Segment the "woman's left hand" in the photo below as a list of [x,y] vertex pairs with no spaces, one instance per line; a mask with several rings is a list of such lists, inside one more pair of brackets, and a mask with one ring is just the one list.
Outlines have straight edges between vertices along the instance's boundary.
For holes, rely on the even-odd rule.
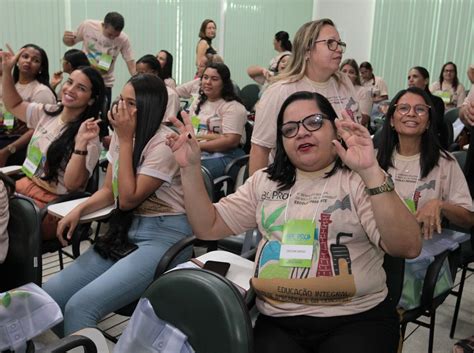
[[114,129],[114,131],[119,140],[132,140],[135,133],[136,128],[136,124],[137,112],[136,108],[129,110],[124,100],[120,99],[118,104],[112,106],[110,111],[108,113],[108,118],[110,123]]
[[88,144],[86,143],[99,135],[99,133],[100,129],[98,125],[99,121],[94,118],[90,118],[86,120],[80,125],[80,127],[76,136],[76,142]]
[[339,141],[335,140],[332,142],[335,145],[336,151],[343,162],[346,165],[351,169],[358,173],[376,166],[378,164],[375,157],[373,142],[367,129],[360,124],[353,122],[347,112],[342,111],[343,119],[336,119],[335,122],[338,134],[344,141],[348,149],[345,149]]
[[442,201],[438,199],[432,199],[426,203],[419,209],[417,211],[415,215],[418,223],[422,224],[422,233],[425,239],[430,239],[432,236],[434,231],[441,233],[442,230],[441,225],[441,217]]

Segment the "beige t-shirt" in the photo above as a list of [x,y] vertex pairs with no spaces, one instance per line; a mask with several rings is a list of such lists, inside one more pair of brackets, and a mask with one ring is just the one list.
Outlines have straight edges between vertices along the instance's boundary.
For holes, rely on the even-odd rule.
[[440,83],[437,81],[430,86],[430,90],[432,94],[440,96],[444,91],[450,95],[450,102],[448,103],[445,102],[445,106],[448,108],[453,108],[461,106],[464,101],[466,97],[466,91],[464,86],[459,82],[456,91],[453,88],[450,84],[443,83],[443,88],[440,87]]
[[168,100],[166,109],[163,121],[169,121],[169,117],[176,117],[178,112],[180,108],[180,99],[178,95],[174,89],[169,87],[170,86],[166,86],[167,91],[168,95]]
[[198,97],[201,81],[200,77],[195,79],[187,82],[183,84],[176,87],[176,90],[180,98],[184,98],[186,99],[190,98],[194,96]]
[[102,32],[102,22],[97,20],[86,20],[81,23],[74,34],[75,34],[75,43],[83,42],[82,50],[85,53],[92,65],[97,65],[101,61],[101,57],[103,54],[110,55],[112,59],[109,69],[106,71],[101,71],[106,87],[112,87],[114,82],[115,78],[113,73],[116,59],[120,53],[126,62],[133,60],[133,54],[128,36],[122,31],[118,37],[114,39],[110,39],[104,36]]
[[425,178],[420,178],[420,155],[408,156],[403,156],[395,152],[393,156],[393,161],[394,167],[389,168],[388,172],[392,175],[397,192],[403,200],[413,200],[415,205],[416,209],[423,207],[427,202],[433,199],[439,199],[472,211],[472,201],[467,183],[464,175],[455,158],[450,154],[453,159],[449,160],[441,156],[437,165]]
[[170,88],[175,89],[176,89],[176,83],[174,79],[172,78],[168,78],[164,80],[165,85]]
[[368,88],[370,90],[370,94],[373,98],[385,95],[389,96],[388,95],[388,89],[386,84],[382,77],[374,76],[374,79],[369,80],[362,83],[363,86]]
[[361,113],[370,116],[372,111],[372,107],[373,103],[370,91],[367,87],[356,85],[358,86],[354,86],[356,93],[357,100],[358,100]]
[[345,75],[340,75],[341,83],[339,86],[332,76],[326,83],[317,83],[312,81],[305,77],[301,80],[295,82],[279,81],[270,85],[265,91],[260,101],[257,105],[254,128],[252,136],[252,143],[267,148],[274,149],[276,145],[277,125],[277,117],[283,102],[292,94],[299,91],[305,91],[316,92],[327,98],[340,118],[342,110],[350,110],[355,118],[360,122],[360,111],[355,90],[349,78]]
[[8,246],[9,242],[7,229],[9,220],[9,206],[8,195],[7,190],[3,182],[0,179],[0,264],[4,262],[8,251]]
[[[245,107],[240,103],[236,101],[232,101],[226,102],[223,98],[216,101],[207,101],[202,105],[198,116],[200,121],[200,126],[205,128],[208,132],[212,132],[222,134],[237,134],[241,136],[240,144],[246,144],[245,124],[247,119],[247,115]],[[195,112],[199,99],[194,101],[190,109],[190,117],[196,116]]]
[[285,51],[279,53],[273,58],[271,60],[269,64],[269,70],[274,71],[277,69],[277,65],[281,57],[285,55],[290,55],[292,54],[291,51]]
[[[137,169],[137,174],[146,175],[163,181],[162,185],[147,199],[135,210],[135,214],[143,216],[148,216],[152,217],[157,216],[183,214],[185,213],[184,204],[184,200],[179,169],[171,150],[166,144],[166,135],[174,131],[162,124],[160,129],[150,140],[142,151],[141,162]],[[118,139],[113,133],[107,157],[115,175],[116,165],[119,159],[119,150]]]
[[[68,191],[64,183],[64,170],[58,170],[58,183],[48,182],[41,179],[45,174],[46,158],[48,149],[52,142],[58,138],[66,126],[61,119],[61,115],[53,117],[46,114],[43,109],[44,105],[37,103],[30,103],[27,108],[26,117],[26,121],[28,128],[35,129],[32,137],[29,143],[27,157],[30,150],[35,147],[41,151],[42,159],[33,176],[32,181],[36,184],[52,193],[59,195],[67,194]],[[100,151],[100,142],[98,136],[88,142],[87,147],[88,154],[85,158],[85,166],[90,176],[98,162]],[[53,111],[57,106],[46,105],[47,111]]]
[[[260,169],[235,192],[214,205],[227,226],[236,234],[257,227],[264,236],[258,246],[255,264],[255,276],[252,280],[252,285],[259,295],[257,302],[258,309],[264,314],[274,316],[288,316],[305,315],[326,317],[331,316],[349,315],[366,311],[383,301],[387,294],[385,273],[382,267],[384,253],[380,246],[380,235],[375,223],[370,201],[360,176],[348,170],[340,170],[328,178],[324,178],[325,173],[331,169],[332,165],[322,171],[310,173],[297,171],[296,184],[289,190],[279,190],[276,182],[269,180],[268,175]],[[317,238],[313,245],[311,268],[285,267],[279,264],[282,239],[285,220],[312,220],[317,219]]]
[[[21,84],[18,82],[14,85],[17,91],[21,97],[25,102],[31,102],[47,104],[56,104],[56,98],[51,90],[46,86],[42,84],[36,80],[35,80],[27,84]],[[24,123],[15,118],[15,124],[14,131],[10,132],[16,134],[16,133],[20,134],[24,132],[22,126],[24,127]],[[3,115],[3,93],[0,79],[0,117],[4,116]]]

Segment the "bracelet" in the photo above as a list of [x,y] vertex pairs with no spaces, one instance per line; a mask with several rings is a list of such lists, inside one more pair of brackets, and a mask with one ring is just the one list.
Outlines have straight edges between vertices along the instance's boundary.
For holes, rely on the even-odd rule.
[[83,151],[84,150],[79,150],[75,149],[73,152],[73,153],[78,155],[85,156],[89,153],[88,152],[87,150]]

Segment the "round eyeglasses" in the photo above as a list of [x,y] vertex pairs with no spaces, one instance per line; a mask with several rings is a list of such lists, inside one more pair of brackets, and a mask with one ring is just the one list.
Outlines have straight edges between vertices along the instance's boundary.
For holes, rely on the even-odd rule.
[[346,49],[346,43],[344,42],[333,39],[326,39],[322,40],[318,40],[314,42],[314,44],[322,42],[326,42],[326,44],[329,50],[334,51],[336,51],[340,46],[341,52],[342,53],[344,53]]
[[298,133],[301,124],[307,131],[312,132],[319,130],[323,124],[323,119],[329,119],[326,115],[320,113],[316,113],[308,116],[304,118],[299,121],[291,121],[283,124],[281,128],[281,132],[284,137],[289,138],[295,137]]
[[401,103],[403,104],[397,104],[395,105],[396,111],[402,115],[403,116],[409,114],[409,112],[413,109],[416,115],[420,117],[424,116],[428,114],[431,107],[427,105],[421,104],[414,105],[413,108],[411,105],[406,103]]

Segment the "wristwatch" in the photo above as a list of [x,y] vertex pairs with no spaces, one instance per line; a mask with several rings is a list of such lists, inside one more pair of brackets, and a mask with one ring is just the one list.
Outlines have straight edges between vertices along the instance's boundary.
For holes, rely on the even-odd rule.
[[7,149],[11,155],[16,153],[16,146],[9,144],[11,145],[7,145],[6,147]]
[[395,189],[394,184],[394,183],[390,174],[386,174],[386,176],[385,180],[383,184],[377,187],[373,188],[365,188],[368,195],[371,196],[380,194],[386,192],[390,192],[394,190]]

